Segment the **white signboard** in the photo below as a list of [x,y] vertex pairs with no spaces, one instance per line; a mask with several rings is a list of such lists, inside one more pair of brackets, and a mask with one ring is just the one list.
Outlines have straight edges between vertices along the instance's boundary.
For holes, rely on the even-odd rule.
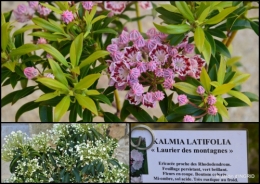
[[[140,175],[142,182],[170,183],[179,182],[177,183],[184,182],[182,183],[190,182],[194,183],[209,182],[248,182],[247,142],[247,134],[246,130],[153,130],[154,136],[154,143],[151,148],[148,149],[144,158],[147,159],[147,163],[148,173]],[[140,135],[145,143],[148,147],[152,141],[152,137],[148,130],[134,130],[131,135],[131,138],[138,138]],[[138,172],[138,170],[132,170],[134,172]]]

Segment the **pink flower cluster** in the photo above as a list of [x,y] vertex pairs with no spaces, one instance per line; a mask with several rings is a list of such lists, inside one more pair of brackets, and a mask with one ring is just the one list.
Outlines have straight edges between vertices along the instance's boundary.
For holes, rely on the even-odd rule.
[[[156,88],[158,84],[162,85],[165,89],[172,89],[174,82],[174,77],[180,76],[184,77],[188,75],[198,79],[202,68],[205,64],[205,60],[198,55],[191,57],[187,57],[185,54],[191,49],[184,49],[187,47],[191,47],[191,44],[188,44],[188,36],[177,46],[172,46],[168,44],[166,39],[168,35],[163,33],[157,32],[155,28],[150,28],[146,34],[149,39],[145,40],[139,31],[133,30],[129,32],[123,31],[118,38],[112,39],[112,44],[107,46],[107,50],[110,52],[111,60],[106,60],[109,66],[108,71],[110,75],[110,80],[109,85],[114,86],[119,90],[124,90],[128,85],[130,89],[126,96],[130,103],[137,105],[141,103],[147,107],[154,107],[156,102],[164,99],[164,93]],[[143,88],[147,86],[151,87],[149,91],[145,93]]]
[[[125,1],[104,1],[104,7],[106,10],[110,10],[109,16],[113,16],[115,14],[120,14],[124,11],[126,7],[129,2]],[[95,4],[96,3],[102,3],[102,1],[82,1],[82,4],[83,8],[89,11],[90,11]],[[149,1],[139,1],[138,3],[141,8],[145,10],[149,10],[153,8],[152,5],[153,4]]]

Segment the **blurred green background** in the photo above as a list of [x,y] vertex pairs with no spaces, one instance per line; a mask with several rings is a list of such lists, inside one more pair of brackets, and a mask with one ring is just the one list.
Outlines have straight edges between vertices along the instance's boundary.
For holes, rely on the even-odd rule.
[[248,169],[248,174],[254,174],[256,178],[249,178],[249,183],[259,183],[259,124],[257,123],[131,123],[131,128],[138,125],[142,124],[148,126],[153,129],[157,130],[161,130],[182,129],[203,129],[207,128],[226,129],[246,129],[248,132],[248,165],[249,171]]

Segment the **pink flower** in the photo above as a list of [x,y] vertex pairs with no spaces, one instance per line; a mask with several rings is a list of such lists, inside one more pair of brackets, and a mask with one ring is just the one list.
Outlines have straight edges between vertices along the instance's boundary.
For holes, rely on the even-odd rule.
[[142,96],[142,95],[144,91],[144,89],[142,85],[143,84],[135,83],[131,86],[130,92],[134,95],[137,96]]
[[163,70],[163,74],[164,78],[173,78],[174,74],[172,70],[173,69],[168,68]]
[[126,84],[127,82],[128,77],[129,73],[130,66],[125,62],[121,61],[120,61],[116,63],[111,63],[113,64],[109,65],[114,67],[110,67],[111,73],[110,77],[116,82],[118,86],[122,86]]
[[47,60],[48,59],[53,59],[53,56],[48,53],[46,55]]
[[194,45],[192,44],[187,44],[184,49],[185,53],[189,54],[193,52],[194,50]]
[[129,33],[123,30],[120,36],[119,37],[119,43],[123,44],[127,44],[129,41]]
[[151,51],[156,47],[157,43],[159,43],[157,40],[153,39],[149,39],[146,41],[146,45],[149,51]]
[[40,38],[37,40],[37,44],[46,44],[47,42],[45,38]]
[[169,54],[173,57],[174,57],[178,54],[178,50],[176,48],[173,48],[169,49]]
[[46,76],[47,78],[51,78],[54,79],[55,78],[53,74],[49,73],[47,73]]
[[139,1],[138,3],[140,7],[144,9],[145,10],[151,10],[153,7],[151,2],[149,1]]
[[186,35],[184,39],[183,38],[182,42],[177,45],[177,49],[184,49],[188,43],[188,35]]
[[126,97],[124,98],[128,100],[130,104],[137,105],[139,105],[142,101],[143,96],[142,98],[142,96],[138,96],[134,95],[131,91],[129,91],[126,96]]
[[114,53],[114,52],[118,51],[118,46],[115,44],[111,44],[107,46],[106,50],[110,52],[110,53]]
[[164,82],[163,83],[164,88],[167,89],[172,89],[173,88],[174,80],[171,78],[166,78]]
[[129,37],[130,41],[134,41],[138,39],[139,37],[140,36],[141,36],[140,32],[136,30],[133,30],[129,33]]
[[149,107],[153,108],[155,105],[154,94],[151,92],[147,92],[147,93],[143,95],[143,99],[142,104],[147,107],[149,108]]
[[189,76],[196,78],[194,79],[198,79],[200,78],[200,74],[203,66],[205,66],[206,63],[205,60],[200,57],[200,55],[196,55],[191,58],[190,59],[190,72],[189,70],[188,75],[191,75]]
[[28,1],[29,7],[30,7],[35,10],[37,10],[38,9],[39,1]]
[[172,62],[171,66],[173,66],[173,70],[178,74],[182,76],[185,76],[186,75],[190,68],[190,62],[188,57],[181,55],[177,55],[177,56],[172,58]]
[[195,122],[195,117],[189,115],[185,115],[183,121],[184,122]]
[[124,60],[128,62],[130,66],[134,66],[138,63],[137,62],[141,61],[142,57],[140,50],[135,46],[131,46],[133,47],[125,47],[124,52],[123,50],[124,56]]
[[209,115],[213,115],[213,116],[217,114],[218,110],[216,107],[217,106],[211,105],[212,106],[208,107],[207,111]]
[[158,63],[162,64],[163,65],[164,65],[168,58],[169,57],[168,52],[168,47],[166,45],[158,44],[151,50],[151,52],[149,54],[150,58],[151,58]]
[[147,63],[147,69],[152,72],[156,70],[157,66],[155,61],[151,61]]
[[117,61],[122,61],[123,57],[124,59],[124,54],[123,53],[119,51],[116,51],[110,54],[114,61],[119,62]]
[[154,100],[159,101],[163,100],[164,98],[164,93],[158,90],[159,91],[155,91],[153,96]]
[[142,73],[147,71],[147,67],[146,62],[138,62],[136,65],[136,66],[140,71]]
[[61,17],[62,21],[68,24],[69,23],[72,21],[73,21],[74,17],[72,12],[67,10],[65,11],[61,14]]
[[120,14],[125,10],[126,6],[126,2],[122,1],[104,1],[104,7],[106,10],[110,10],[111,11],[115,14]]
[[148,33],[146,33],[149,38],[152,38],[159,33],[157,31],[155,28],[151,28],[146,32]]
[[141,48],[145,46],[145,41],[143,37],[141,36],[143,35],[139,35],[139,37],[134,41],[134,45],[139,48]]
[[129,73],[129,77],[132,79],[137,79],[141,74],[140,70],[137,68],[132,68],[134,69],[130,69]]
[[31,79],[38,76],[39,73],[38,70],[33,67],[26,67],[24,70],[24,76],[25,74],[26,78]]
[[189,102],[189,101],[186,95],[182,94],[183,95],[178,95],[178,98],[177,98],[180,106],[185,105]]
[[16,10],[13,10],[14,15],[16,20],[19,22],[23,23],[28,21],[31,20],[35,12],[33,9],[23,4],[22,4],[18,5],[18,6]]
[[207,103],[210,105],[214,105],[216,102],[216,97],[213,95],[209,95],[207,99]]
[[84,9],[88,10],[88,11],[92,9],[93,5],[93,2],[91,1],[82,1],[82,5]]
[[39,5],[38,8],[38,12],[40,15],[47,16],[51,13],[51,10],[49,8]]
[[163,77],[164,75],[164,69],[160,68],[156,68],[155,73],[156,76],[159,77]]
[[205,93],[205,89],[201,86],[198,86],[197,90],[196,91],[198,94],[203,95]]

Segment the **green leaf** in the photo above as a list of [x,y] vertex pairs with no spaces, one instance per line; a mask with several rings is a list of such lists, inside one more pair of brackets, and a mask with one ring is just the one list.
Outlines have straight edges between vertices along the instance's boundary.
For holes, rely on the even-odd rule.
[[74,174],[76,179],[76,183],[77,181],[78,183],[81,182],[81,177],[78,170],[76,169],[78,168],[74,168],[73,171]]
[[121,120],[115,115],[109,112],[103,112],[104,116],[104,121],[107,122],[121,122]]
[[250,24],[254,32],[259,36],[259,22],[255,21],[250,21]]
[[211,47],[211,52],[213,56],[215,56],[216,50],[216,45],[214,40],[210,33],[206,31],[204,31],[206,38],[209,43]]
[[39,49],[39,45],[31,44],[25,44],[16,49],[12,50],[13,51],[9,54],[12,56],[14,56],[23,55]]
[[41,5],[48,8],[58,14],[62,14],[62,10],[59,9],[46,3],[40,3]]
[[209,14],[210,12],[211,7],[210,6],[205,9],[203,11],[200,15],[198,19],[198,21],[202,23],[206,18]]
[[81,56],[83,45],[83,33],[82,33],[78,35],[72,43],[70,49],[70,60],[73,67],[78,66],[79,61]]
[[209,42],[208,42],[206,38],[204,41],[204,48],[202,52],[205,60],[208,65],[209,65],[210,60],[211,56],[211,46]]
[[250,74],[242,73],[243,74],[238,74],[236,73],[232,79],[231,79],[229,83],[234,83],[235,85],[236,86],[237,86],[243,83],[247,80],[248,80],[248,79],[250,76]]
[[252,104],[250,100],[247,96],[242,93],[237,91],[232,90],[228,92],[228,94],[237,98],[248,104],[250,106],[252,106]]
[[217,79],[217,80],[219,84],[223,84],[225,76],[226,70],[226,63],[221,55],[219,70],[218,68]]
[[66,38],[64,36],[60,35],[55,35],[51,33],[43,32],[34,32],[30,34],[28,35],[30,35],[44,38],[50,41],[57,41],[59,39]]
[[200,81],[202,85],[206,90],[208,93],[210,92],[211,84],[210,85],[211,81],[211,80],[208,74],[207,73],[206,69],[203,67],[200,75]]
[[179,10],[183,16],[192,22],[194,21],[194,18],[192,13],[190,9],[186,3],[185,1],[176,1],[175,4],[176,6]]
[[206,24],[216,24],[220,22],[228,15],[237,9],[237,7],[231,7],[227,8],[223,10],[217,15],[211,18],[204,23]]
[[92,114],[90,110],[86,109],[84,109],[83,113],[82,117],[83,115],[83,122],[92,122],[93,120]]
[[158,119],[156,122],[168,122],[164,115],[163,115],[159,118]]
[[53,121],[52,117],[53,115],[52,107],[50,106],[44,106],[46,105],[42,106],[40,104],[39,109],[39,115],[41,122],[51,122]]
[[221,102],[217,101],[215,105],[217,107],[218,111],[218,112],[221,116],[226,118],[229,119],[229,117],[228,112],[226,108]]
[[22,114],[26,112],[34,109],[38,107],[39,107],[39,103],[34,103],[36,102],[33,101],[29,102],[21,106],[16,113],[15,117],[15,121],[17,122],[19,118]]
[[222,85],[220,84],[216,81],[214,81],[210,83],[212,86],[217,87]]
[[89,56],[89,57],[82,61],[80,65],[78,66],[81,68],[87,65],[89,65],[96,61],[98,59],[102,57],[106,56],[110,54],[108,51],[100,50],[99,50],[95,52]]
[[17,30],[13,33],[13,37],[19,34],[23,33],[28,30],[33,29],[39,29],[42,27],[35,25],[28,25],[26,26],[21,28]]
[[224,84],[220,86],[216,87],[212,93],[214,95],[221,95],[229,92],[235,85],[232,83],[227,83],[229,84]]
[[60,89],[68,92],[69,90],[65,85],[58,81],[54,79],[43,77],[44,78],[39,78],[35,81],[37,81],[50,88],[55,90],[59,90]]
[[10,24],[10,22],[6,22],[8,23],[4,23],[1,27],[1,47],[3,51],[5,51],[9,41],[9,36],[10,38],[9,33],[9,31],[8,31]]
[[23,89],[17,91],[20,91],[13,96],[12,105],[22,98],[23,98],[29,95],[35,91],[35,87],[37,86],[29,86],[31,87],[27,87]]
[[120,114],[120,118],[123,122],[130,114],[130,113],[127,109],[127,107],[131,105],[128,100],[124,100],[124,101]]
[[172,85],[174,86],[174,87],[181,90],[182,91],[188,94],[192,95],[199,96],[199,94],[197,94],[196,89],[198,89],[194,86],[188,83],[184,82],[179,82]]
[[107,17],[108,16],[102,15],[96,17],[92,20],[91,24],[95,24],[94,23]]
[[251,29],[250,21],[242,19],[237,19],[233,24],[230,30],[232,31],[244,29]]
[[64,33],[64,31],[61,27],[55,26],[47,21],[43,19],[38,17],[34,17],[33,19],[32,17],[32,21],[37,25],[49,31],[53,32]]
[[39,44],[38,46],[43,49],[48,53],[50,54],[64,65],[67,67],[69,67],[69,66],[65,58],[57,49],[52,46],[48,44]]
[[125,108],[140,122],[154,122],[154,121],[151,117],[146,111],[141,108],[137,106],[129,106]]
[[68,87],[68,82],[65,76],[65,75],[61,69],[58,63],[56,62],[52,59],[48,59],[50,65],[54,75],[56,79],[62,83],[66,86]]
[[112,105],[110,101],[107,97],[108,96],[102,95],[104,94],[101,94],[97,95],[91,95],[91,98],[94,99],[99,100],[111,106]]
[[237,57],[233,57],[226,61],[226,65],[229,66],[231,66],[236,63],[236,62],[241,60],[241,57],[239,56],[235,56]]
[[73,102],[71,105],[69,117],[69,122],[76,122],[77,120],[77,102],[73,104]]
[[225,56],[229,58],[231,58],[230,52],[229,51],[225,45],[221,42],[217,40],[215,40],[216,46],[217,51],[218,51]]
[[180,13],[180,12],[175,6],[168,4],[161,4],[159,5],[168,11],[176,13]]
[[42,95],[36,100],[35,101],[35,102],[39,102],[48,100],[56,97],[57,95],[58,97],[58,94],[54,92],[52,93],[47,93]]
[[211,34],[213,36],[215,36],[221,38],[226,38],[227,37],[224,33],[224,32],[218,29],[208,29],[207,32]]
[[96,115],[98,115],[97,109],[95,104],[93,100],[90,98],[89,97],[78,94],[75,94],[75,96],[78,102],[82,107],[82,108],[86,108],[88,109]]
[[259,101],[259,97],[257,95],[250,92],[242,92],[243,94],[247,96],[250,100],[251,102],[255,101]]
[[109,33],[117,35],[118,33],[118,32],[111,28],[105,28],[101,29],[91,32],[95,34],[96,32],[96,34],[99,33]]
[[191,28],[190,26],[186,24],[172,25],[168,25],[162,26],[158,24],[154,23],[153,23],[154,25],[160,32],[168,34],[179,34],[184,33],[190,30]]
[[54,113],[54,122],[59,122],[61,118],[62,118],[69,108],[70,104],[70,96],[65,96],[57,105],[55,108]]
[[184,39],[185,35],[183,34],[176,34],[172,36],[170,40],[170,45],[172,45],[176,46],[177,45]]
[[86,89],[90,87],[96,80],[100,78],[101,74],[91,74],[87,76],[80,80],[80,82],[75,85],[74,89],[82,89],[86,88]]
[[205,37],[204,32],[202,28],[198,26],[195,30],[194,37],[195,44],[199,51],[202,52],[203,50],[204,43]]

